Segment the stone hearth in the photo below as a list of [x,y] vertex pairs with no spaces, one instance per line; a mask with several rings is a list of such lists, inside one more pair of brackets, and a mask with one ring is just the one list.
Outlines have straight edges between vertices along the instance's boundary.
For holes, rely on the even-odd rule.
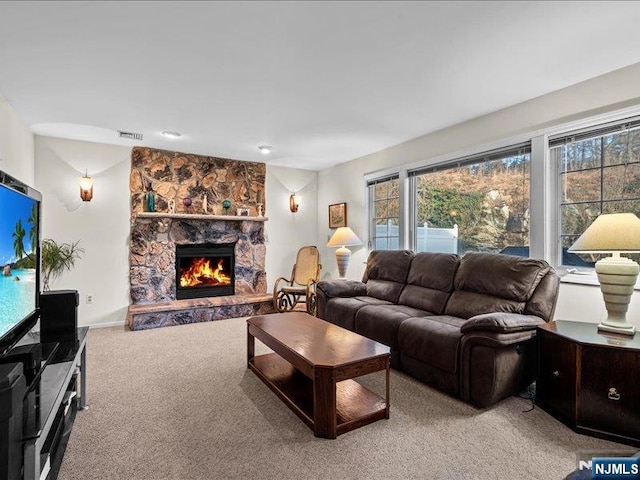
[[240,295],[221,297],[181,300],[165,303],[158,303],[146,305],[130,305],[128,313],[127,323],[132,330],[139,330],[232,318],[267,314],[275,312],[272,295],[262,294]]

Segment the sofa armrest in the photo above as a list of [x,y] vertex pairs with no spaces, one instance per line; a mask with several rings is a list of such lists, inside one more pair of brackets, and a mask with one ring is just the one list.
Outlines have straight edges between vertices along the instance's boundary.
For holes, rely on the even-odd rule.
[[470,318],[460,327],[461,333],[466,334],[470,332],[483,331],[506,333],[518,332],[530,330],[535,330],[536,326],[546,323],[542,318],[532,315],[528,315],[500,312],[477,315]]
[[326,298],[343,297],[351,297],[363,295],[366,295],[366,286],[364,283],[356,281],[334,280],[326,280],[318,283],[317,286],[317,290],[321,292]]

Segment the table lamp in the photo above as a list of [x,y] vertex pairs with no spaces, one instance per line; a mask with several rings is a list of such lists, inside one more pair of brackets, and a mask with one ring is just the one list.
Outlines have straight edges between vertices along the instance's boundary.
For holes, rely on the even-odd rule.
[[579,253],[612,253],[611,257],[603,258],[596,263],[595,267],[608,314],[607,319],[598,325],[598,330],[631,335],[635,334],[635,327],[627,322],[626,314],[640,268],[635,261],[620,256],[620,253],[635,253],[640,252],[640,220],[634,213],[616,213],[614,214],[601,214],[584,232],[567,251]]
[[353,246],[363,244],[357,236],[349,227],[339,227],[328,242],[327,247],[340,247],[335,252],[339,274],[339,278],[343,279],[346,277],[346,273],[351,255],[351,251],[345,246]]

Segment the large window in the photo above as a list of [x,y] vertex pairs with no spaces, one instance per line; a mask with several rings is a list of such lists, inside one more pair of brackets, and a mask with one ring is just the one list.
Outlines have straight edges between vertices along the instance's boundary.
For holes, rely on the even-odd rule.
[[563,265],[592,267],[599,257],[595,255],[573,254],[566,251],[600,213],[621,213],[630,212],[640,215],[640,121],[631,121],[566,135],[550,140],[550,154],[558,169],[559,175],[559,217],[560,241]]
[[[593,267],[600,256],[568,252],[569,248],[599,214],[631,212],[640,217],[640,117],[637,108],[633,112],[634,117],[625,119],[617,113],[601,117],[599,125],[591,118],[589,127],[576,130],[566,126],[562,133],[557,126],[553,135],[541,130],[530,136],[518,136],[509,146],[458,158],[430,159],[431,164],[415,164],[388,171],[378,177],[368,177],[369,249],[391,249],[406,248],[418,252],[446,252],[462,254],[471,251],[491,252],[543,258],[556,267]],[[568,275],[568,281],[591,282],[591,278]],[[640,263],[640,254],[629,255]]]
[[368,181],[369,197],[370,221],[370,243],[369,248],[377,250],[394,250],[400,248],[400,178],[396,175],[394,176]]
[[469,251],[481,251],[528,256],[529,250],[530,145],[528,143],[463,159],[441,166],[422,169],[411,173],[411,196],[413,200],[413,250],[418,251],[445,252],[462,254]]

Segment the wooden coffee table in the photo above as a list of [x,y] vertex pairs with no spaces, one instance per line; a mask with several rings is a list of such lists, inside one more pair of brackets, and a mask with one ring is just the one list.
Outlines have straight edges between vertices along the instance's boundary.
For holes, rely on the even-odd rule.
[[[389,416],[389,390],[390,350],[387,346],[302,312],[291,312],[252,317],[247,320],[248,332],[247,340],[248,366],[279,398],[311,428],[317,437],[331,438]],[[382,370],[386,371],[386,390],[384,398],[355,382],[353,378]],[[255,357],[255,337],[276,352]]]

